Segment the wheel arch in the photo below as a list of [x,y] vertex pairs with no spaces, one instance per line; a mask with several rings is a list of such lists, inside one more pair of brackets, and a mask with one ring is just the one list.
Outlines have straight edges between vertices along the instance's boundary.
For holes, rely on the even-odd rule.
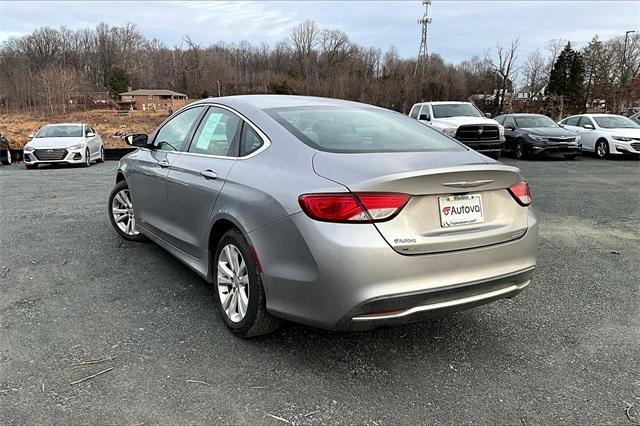
[[[226,216],[222,216],[213,221],[208,234],[207,244],[208,256],[207,279],[208,281],[213,282],[213,269],[212,267],[218,243],[224,234],[231,229],[237,229],[245,239],[247,243],[254,250],[253,245],[244,228],[233,218]],[[259,262],[259,259],[253,259],[258,262]],[[255,251],[254,251],[254,256],[256,256]]]
[[123,171],[120,170],[117,172],[116,181],[115,183],[117,184],[122,181],[126,181]]

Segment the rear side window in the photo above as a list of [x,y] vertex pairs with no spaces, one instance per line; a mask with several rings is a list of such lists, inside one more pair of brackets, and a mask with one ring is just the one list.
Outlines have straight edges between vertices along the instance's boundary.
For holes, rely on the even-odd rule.
[[440,151],[464,151],[466,148],[437,131],[405,115],[384,109],[372,108],[311,106],[307,107],[281,108],[266,109],[267,113],[301,141],[314,148],[322,151],[342,153],[375,152]]
[[240,158],[251,154],[259,149],[263,146],[264,142],[260,136],[246,123],[244,123],[243,126],[241,142],[240,147]]
[[419,104],[415,104],[417,105],[414,105],[410,113],[410,117],[416,119],[418,119],[418,115],[420,110],[421,105]]
[[202,154],[221,156],[234,156],[235,149],[240,126],[241,120],[238,116],[228,111],[220,108],[211,107],[205,115],[195,134],[192,142],[189,148],[188,152]]

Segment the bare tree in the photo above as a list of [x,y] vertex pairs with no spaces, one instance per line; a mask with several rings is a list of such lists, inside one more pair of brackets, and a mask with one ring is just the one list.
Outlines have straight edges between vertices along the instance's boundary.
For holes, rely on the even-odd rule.
[[307,20],[293,29],[290,35],[291,43],[289,47],[292,54],[299,67],[302,76],[307,77],[312,56],[320,38],[320,29],[314,21]]
[[510,46],[506,48],[499,45],[496,46],[496,57],[492,56],[489,51],[485,51],[485,61],[491,69],[499,78],[499,87],[496,98],[497,110],[496,108],[495,114],[501,114],[503,109],[507,86],[510,80],[512,80],[517,69],[515,65],[517,58],[517,51],[519,43],[519,39],[516,39],[511,42]]
[[537,49],[528,56],[522,67],[523,75],[525,82],[529,90],[534,94],[538,92],[543,87],[546,80],[546,71],[547,63],[544,56],[540,50]]
[[351,54],[353,50],[348,38],[347,34],[339,30],[331,29],[325,29],[321,31],[320,40],[320,44],[324,58],[326,62],[327,74],[331,75],[332,70],[335,66],[339,65],[347,60]]

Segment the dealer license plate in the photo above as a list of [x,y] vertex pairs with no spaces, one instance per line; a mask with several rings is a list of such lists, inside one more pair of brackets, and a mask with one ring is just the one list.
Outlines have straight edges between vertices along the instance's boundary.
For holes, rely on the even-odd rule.
[[445,197],[439,197],[439,203],[441,227],[449,227],[473,224],[484,222],[484,218],[481,194],[468,194],[466,195],[460,195]]

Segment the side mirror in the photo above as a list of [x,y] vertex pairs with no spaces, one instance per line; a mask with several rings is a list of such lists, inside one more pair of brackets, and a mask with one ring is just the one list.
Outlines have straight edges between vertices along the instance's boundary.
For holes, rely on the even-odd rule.
[[139,133],[137,134],[131,134],[124,136],[124,140],[127,144],[138,147],[146,147],[148,144],[148,134]]
[[86,134],[86,137],[94,137],[97,135],[93,132],[90,132]]
[[506,126],[505,128],[510,131],[515,131],[515,127],[511,125],[510,126]]
[[492,118],[492,114],[489,112],[488,112],[484,113],[484,114],[486,118]]
[[30,133],[28,136],[29,140],[30,139],[34,138],[35,134],[34,133]]
[[559,127],[564,128],[564,124],[560,123],[557,123]]
[[585,124],[584,123],[583,128],[587,129],[594,130],[594,126],[591,124]]
[[426,114],[420,114],[418,119],[421,120],[426,121],[430,121],[430,117]]

